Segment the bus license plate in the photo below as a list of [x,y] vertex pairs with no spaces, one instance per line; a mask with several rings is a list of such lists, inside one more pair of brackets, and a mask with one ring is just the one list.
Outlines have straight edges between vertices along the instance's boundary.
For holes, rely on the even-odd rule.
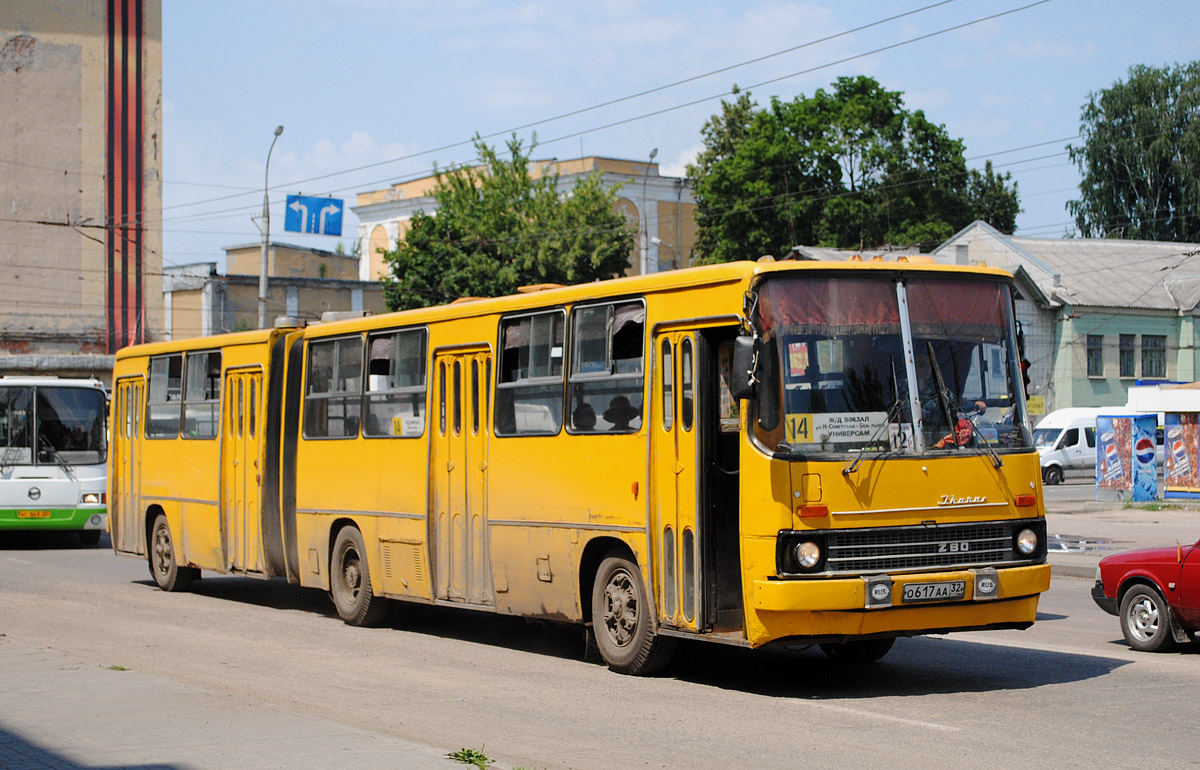
[[47,519],[51,517],[51,510],[18,510],[18,519]]
[[901,598],[903,603],[916,602],[949,601],[965,599],[965,580],[928,583],[912,583],[904,585]]

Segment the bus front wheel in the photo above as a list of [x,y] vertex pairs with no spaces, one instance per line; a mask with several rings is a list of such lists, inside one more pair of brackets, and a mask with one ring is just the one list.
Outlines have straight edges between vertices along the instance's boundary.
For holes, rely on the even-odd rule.
[[347,526],[340,530],[334,543],[330,567],[330,593],[338,614],[345,623],[355,626],[378,626],[387,614],[386,599],[374,596],[371,589],[368,564],[361,535],[355,527]]
[[839,663],[851,665],[875,662],[885,656],[895,643],[895,638],[880,638],[878,639],[855,640],[839,643],[820,644],[820,648],[829,658]]
[[172,538],[166,516],[158,515],[152,527],[149,548],[149,565],[150,573],[161,590],[169,592],[186,591],[199,574],[199,569],[179,565],[174,551]]
[[608,557],[600,564],[592,593],[592,622],[598,650],[610,669],[618,673],[634,675],[652,675],[666,666],[674,649],[675,639],[656,635],[652,631],[645,591],[638,568],[628,560],[617,557]]

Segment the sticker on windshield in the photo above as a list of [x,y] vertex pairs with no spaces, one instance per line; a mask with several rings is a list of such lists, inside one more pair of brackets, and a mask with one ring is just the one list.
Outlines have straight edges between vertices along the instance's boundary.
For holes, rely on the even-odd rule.
[[827,413],[803,414],[789,413],[784,421],[788,444],[819,443],[865,443],[874,437],[883,436],[883,427],[887,422],[887,412],[867,412],[863,413]]

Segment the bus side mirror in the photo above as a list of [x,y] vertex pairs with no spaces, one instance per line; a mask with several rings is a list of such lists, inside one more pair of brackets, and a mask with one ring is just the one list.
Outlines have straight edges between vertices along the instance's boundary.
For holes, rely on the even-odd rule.
[[757,381],[756,360],[756,338],[742,335],[734,339],[730,388],[732,397],[736,400],[753,398],[755,394],[755,385]]

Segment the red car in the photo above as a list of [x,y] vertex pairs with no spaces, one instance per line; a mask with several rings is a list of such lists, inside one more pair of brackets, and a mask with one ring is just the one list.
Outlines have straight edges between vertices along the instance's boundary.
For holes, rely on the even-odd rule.
[[1177,644],[1195,640],[1195,633],[1200,630],[1200,543],[1139,550],[1107,556],[1100,561],[1092,594],[1094,601],[1106,612],[1118,616],[1125,639],[1132,648],[1142,651],[1160,651],[1172,648]]

